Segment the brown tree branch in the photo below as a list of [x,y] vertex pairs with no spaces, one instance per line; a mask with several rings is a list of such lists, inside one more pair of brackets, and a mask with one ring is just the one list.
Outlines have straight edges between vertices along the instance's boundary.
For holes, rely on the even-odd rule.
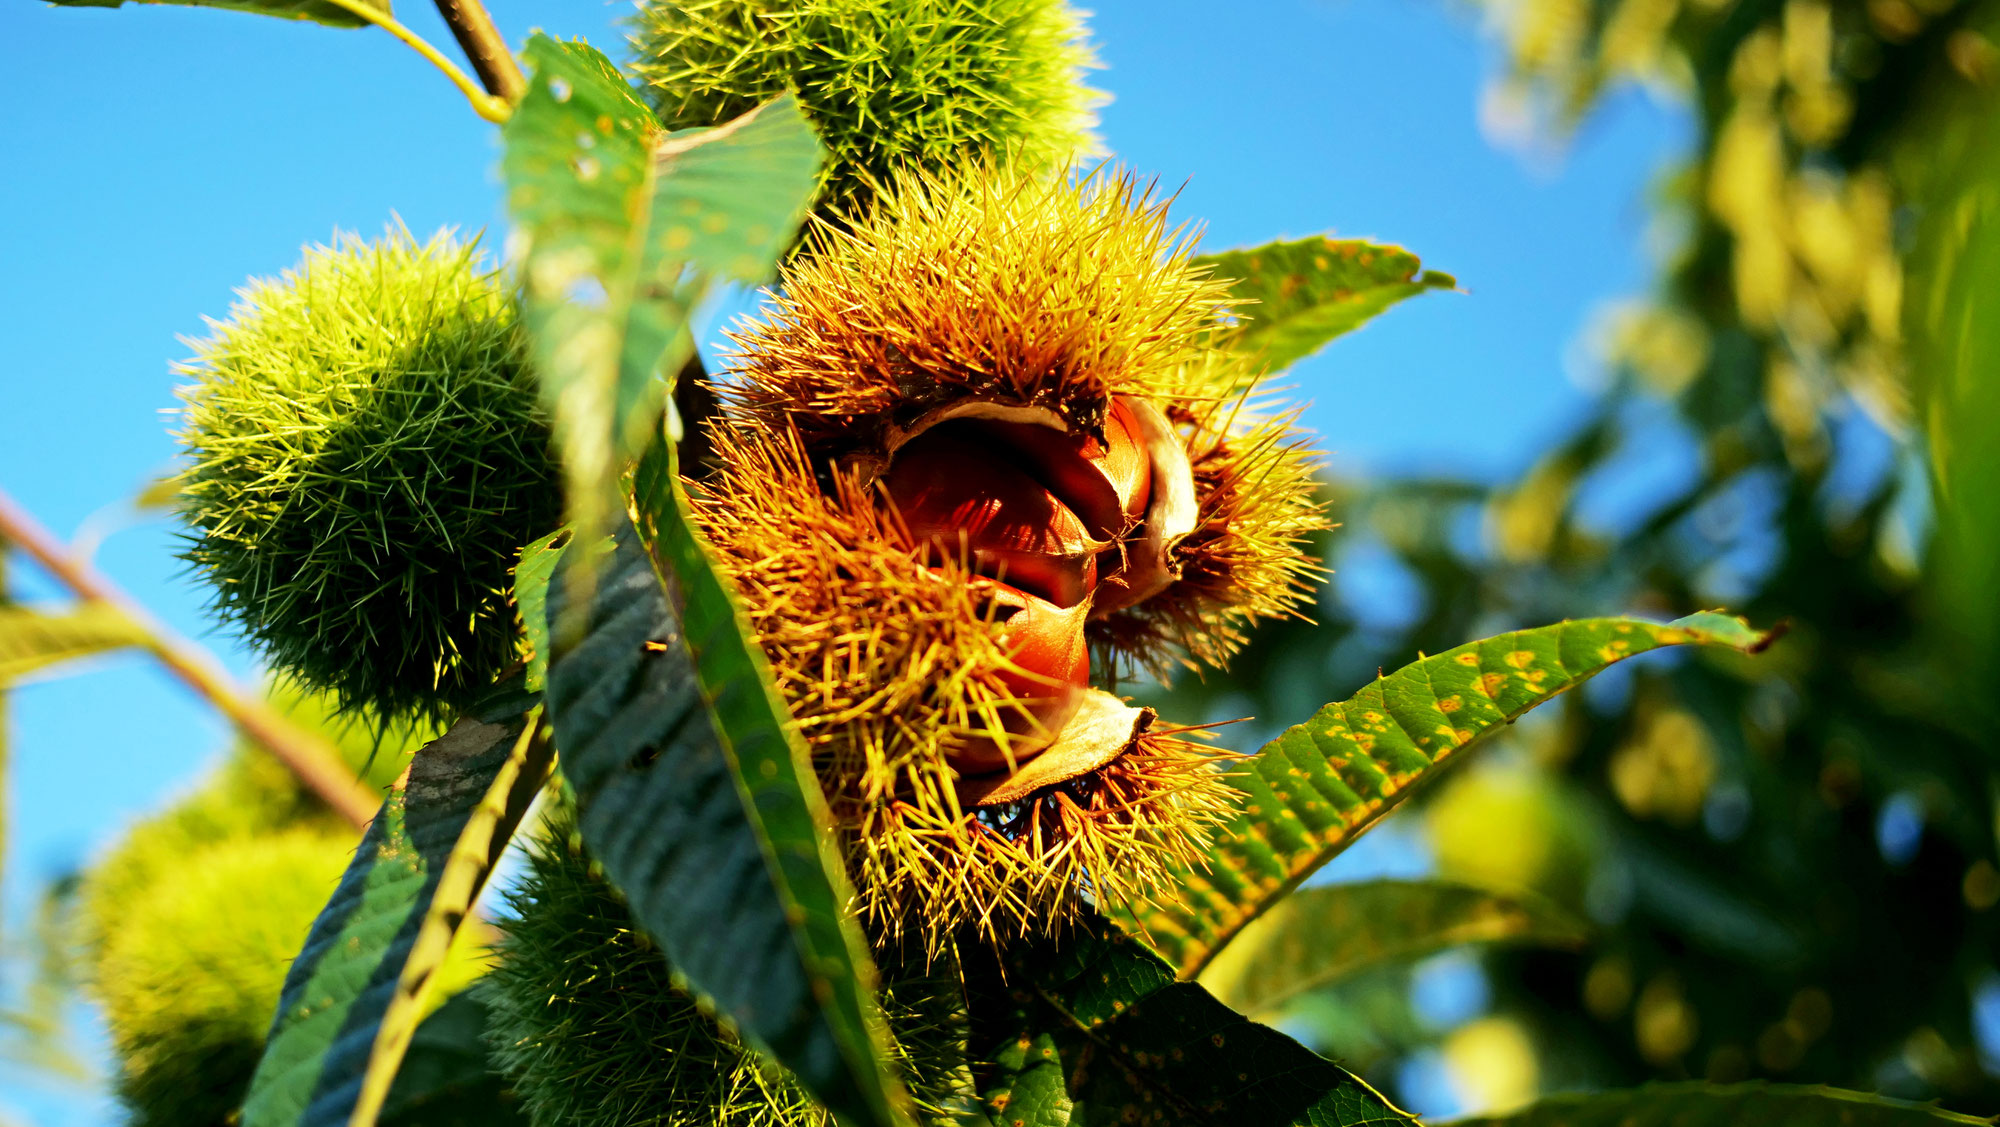
[[527,83],[512,53],[480,0],[436,0],[436,6],[489,94],[503,99],[510,104],[517,104],[526,92]]
[[239,689],[212,654],[179,637],[87,563],[72,556],[58,540],[0,490],[0,541],[20,548],[79,597],[116,608],[149,636],[143,647],[177,677],[229,718],[243,734],[268,749],[306,786],[357,827],[363,827],[374,817],[380,799],[356,780],[327,742],[291,723],[265,702]]

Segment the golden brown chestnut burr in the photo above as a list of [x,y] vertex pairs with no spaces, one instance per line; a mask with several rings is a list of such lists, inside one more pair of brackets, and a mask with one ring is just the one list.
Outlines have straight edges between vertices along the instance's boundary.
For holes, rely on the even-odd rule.
[[913,927],[931,956],[955,947],[969,931],[989,940],[1049,932],[1090,902],[1108,906],[1159,890],[1175,864],[1195,864],[1232,795],[1217,754],[1114,693],[1123,669],[1217,665],[1241,643],[1247,623],[1292,612],[1313,570],[1300,541],[1324,522],[1312,500],[1311,467],[1287,415],[1268,416],[1249,400],[1258,379],[1245,358],[1210,347],[1228,286],[1193,264],[1161,204],[1118,173],[1076,179],[989,168],[951,181],[912,180],[790,261],[767,318],[741,332],[715,435],[718,471],[695,505],[807,740],[855,873],[861,912],[892,938]]

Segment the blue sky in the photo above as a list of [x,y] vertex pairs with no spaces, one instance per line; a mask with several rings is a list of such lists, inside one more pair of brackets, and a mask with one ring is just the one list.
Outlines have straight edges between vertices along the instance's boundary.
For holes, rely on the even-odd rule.
[[[1460,279],[1465,292],[1416,299],[1292,374],[1334,465],[1356,472],[1454,471],[1492,480],[1518,471],[1580,412],[1586,397],[1568,375],[1577,338],[1604,302],[1643,291],[1652,270],[1643,250],[1650,179],[1689,139],[1684,115],[1633,94],[1611,100],[1557,162],[1531,162],[1493,147],[1479,132],[1477,102],[1499,61],[1461,6],[1438,0],[1270,0],[1234,7],[1169,0],[1099,0],[1091,26],[1105,67],[1092,81],[1112,94],[1102,132],[1121,161],[1182,189],[1176,214],[1205,223],[1211,249],[1329,230],[1401,243]],[[428,65],[378,31],[338,31],[220,11],[155,8],[58,10],[16,0],[0,8],[0,153],[0,332],[9,345],[0,377],[0,485],[65,537],[173,464],[171,362],[248,275],[276,273],[337,228],[377,234],[395,215],[421,236],[444,224],[504,234],[495,171],[496,137]],[[8,700],[13,760],[6,903],[18,910],[30,885],[100,849],[128,819],[158,806],[217,753],[225,731],[207,709],[138,658],[113,658],[78,676],[24,686]],[[171,523],[156,519],[114,531],[97,552],[100,567],[179,630],[204,641],[247,678],[253,657],[211,628],[199,590],[178,570]],[[516,43],[533,27],[587,38],[617,55],[622,4],[494,0],[495,19]],[[106,1122],[101,1102],[33,1100],[39,1122]],[[451,41],[426,4],[405,0],[403,18],[440,47]],[[23,566],[11,578],[24,595],[54,594]],[[0,1091],[0,1117],[30,1108]]]

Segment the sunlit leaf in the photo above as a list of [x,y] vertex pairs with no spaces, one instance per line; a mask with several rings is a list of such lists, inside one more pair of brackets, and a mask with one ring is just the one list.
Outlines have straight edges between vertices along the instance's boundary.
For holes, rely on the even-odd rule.
[[109,604],[87,601],[62,610],[45,610],[23,605],[0,603],[0,685],[59,663],[125,647],[145,645],[150,635],[123,613]]
[[993,1079],[982,1091],[995,1123],[1053,1127],[1132,1123],[1179,1127],[1342,1127],[1415,1123],[1364,1082],[1279,1032],[1230,1010],[1197,984],[1177,981],[1170,964],[1101,917],[1090,917],[1059,940],[1019,944],[1005,952],[1005,966],[979,969],[967,981],[974,1001],[974,1048],[995,1064]]
[[1233,347],[1254,353],[1273,369],[1283,369],[1319,350],[1335,338],[1354,329],[1401,300],[1430,289],[1452,289],[1457,283],[1450,275],[1422,269],[1418,257],[1401,248],[1356,240],[1316,237],[1200,256],[1195,263],[1212,267],[1217,277],[1231,279],[1230,296],[1246,303],[1238,310],[1243,322],[1227,337]]
[[[777,1059],[817,1098],[857,1123],[896,1124],[905,1096],[889,1068],[869,951],[843,909],[852,895],[833,849],[822,800],[757,649],[746,642],[738,613],[659,482],[671,468],[642,469],[639,506],[668,568],[658,569],[631,525],[617,531],[612,554],[599,564],[582,633],[573,642],[558,634],[548,680],[548,700],[567,778],[578,796],[582,837],[691,991],[729,1018],[748,1041]],[[568,581],[578,553],[567,552],[549,589],[550,625],[562,624],[579,585]]]
[[1992,1120],[1956,1114],[1928,1106],[1828,1087],[1751,1084],[1724,1086],[1687,1083],[1650,1085],[1631,1090],[1553,1096],[1512,1114],[1455,1121],[1445,1127],[1740,1127],[1753,1124],[1789,1127],[1920,1127],[1943,1124],[1991,1124]]
[[550,641],[546,607],[549,584],[557,563],[572,538],[571,530],[565,527],[540,538],[524,548],[515,571],[514,598],[530,648],[525,675],[525,689],[539,692],[545,685]]
[[1919,395],[1936,499],[1937,529],[1934,578],[1940,605],[1952,609],[1937,620],[1939,629],[1968,646],[1986,685],[2000,684],[2000,506],[1993,502],[2000,485],[2000,382],[1992,378],[2000,358],[2000,149],[1992,143],[1993,99],[1989,90],[1968,86],[1955,113],[1938,115],[1934,168],[1910,265],[1904,324],[1910,345],[1909,369]]
[[1460,944],[1505,942],[1554,946],[1579,946],[1589,935],[1587,924],[1548,902],[1443,881],[1381,881],[1299,889],[1249,924],[1204,967],[1198,981],[1230,1007],[1250,1014],[1269,1013],[1295,996],[1385,962],[1415,958]]
[[1496,733],[1524,713],[1621,660],[1662,647],[1686,644],[1718,645],[1755,653],[1771,639],[1732,617],[1707,612],[1665,624],[1627,618],[1584,619],[1467,643],[1379,678],[1349,700],[1328,705],[1305,723],[1291,727],[1265,747],[1235,779],[1247,795],[1238,815],[1219,829],[1206,871],[1184,873],[1180,895],[1166,895],[1131,921],[1187,976],[1202,970],[1217,949],[1400,802],[1418,782],[1469,745]]
[[388,797],[287,975],[271,1034],[242,1109],[245,1127],[366,1127],[374,1121],[418,1023],[432,975],[442,965],[456,933],[549,771],[553,751],[537,712],[509,687],[492,693],[489,704],[416,753],[408,772]]
[[[46,0],[54,6],[117,8],[128,2],[138,5],[163,5],[207,7],[254,13],[299,20],[306,20],[333,27],[356,28],[370,26],[370,21],[339,5],[323,0]],[[370,6],[386,15],[391,12],[391,0],[363,0]]]
[[569,501],[579,532],[607,531],[613,522],[620,468],[644,448],[666,403],[666,380],[694,347],[685,321],[713,278],[765,281],[807,210],[822,154],[815,135],[789,95],[713,129],[666,134],[617,69],[603,55],[583,43],[563,43],[537,34],[523,52],[534,73],[529,91],[506,124],[503,166],[509,207],[523,241],[524,312],[546,401],[552,411],[568,477]]

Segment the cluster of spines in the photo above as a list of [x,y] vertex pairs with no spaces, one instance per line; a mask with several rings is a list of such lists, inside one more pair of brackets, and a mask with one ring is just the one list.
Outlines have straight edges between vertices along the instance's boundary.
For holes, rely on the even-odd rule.
[[190,377],[181,439],[188,457],[180,509],[192,530],[185,556],[211,584],[221,617],[241,627],[277,671],[380,718],[447,714],[482,689],[516,654],[508,572],[521,545],[553,525],[561,501],[511,292],[474,246],[457,242],[446,231],[421,246],[404,230],[372,242],[341,235],[280,278],[253,281],[180,371]]
[[1031,792],[1016,801],[990,807],[957,808],[934,793],[913,790],[863,811],[850,832],[868,922],[894,941],[915,940],[927,959],[948,954],[965,936],[990,945],[1051,936],[1077,917],[1086,903],[1137,904],[1168,884],[1171,874],[1198,865],[1214,829],[1236,799],[1220,756],[1211,749],[1164,732],[1147,735],[1103,768]]
[[942,404],[970,398],[1049,409],[1081,429],[1097,426],[1112,395],[1135,395],[1161,404],[1190,450],[1199,509],[1197,528],[1173,553],[1181,579],[1160,595],[1094,625],[1091,634],[1106,672],[1137,665],[1163,676],[1185,661],[1218,668],[1241,644],[1254,621],[1295,613],[1317,571],[1302,545],[1326,523],[1314,496],[1314,469],[1293,412],[1271,413],[1258,402],[1256,373],[1242,357],[1215,346],[1214,329],[1229,312],[1226,286],[1191,263],[1188,229],[1169,226],[1165,203],[1122,174],[1106,170],[1081,178],[1042,177],[1019,169],[982,168],[949,179],[904,177],[872,213],[845,226],[820,225],[808,253],[790,262],[765,320],[735,331],[732,379],[720,389],[734,429],[787,429],[821,462],[880,447],[887,432]]
[[1013,167],[977,167],[949,178],[902,176],[872,212],[845,225],[817,223],[805,252],[788,263],[765,319],[732,332],[734,379],[725,392],[733,409],[796,426],[816,455],[880,445],[885,426],[906,424],[929,408],[968,397],[1048,408],[1083,427],[1100,426],[1110,395],[1154,396],[1178,388],[1183,370],[1199,360],[1216,312],[1227,305],[1227,288],[1189,265],[1191,231],[1167,227],[1166,202],[1129,177],[1105,168],[1083,177],[1049,176]]
[[[831,1127],[834,1119],[792,1080],[744,1045],[676,982],[673,969],[635,921],[600,867],[590,858],[576,827],[573,800],[566,796],[552,804],[543,835],[529,848],[523,881],[509,893],[495,968],[480,986],[490,1007],[489,1041],[495,1065],[507,1076],[536,1127],[608,1127],[647,1122],[675,1127]],[[956,984],[943,975],[891,974],[882,998],[896,1042],[897,1059],[921,1111],[939,1113],[968,1086],[961,1021],[952,1003]]]
[[633,24],[634,65],[662,122],[673,129],[717,125],[788,89],[794,91],[830,154],[821,206],[830,213],[865,209],[879,187],[904,168],[939,168],[1001,152],[1033,165],[1062,166],[1097,150],[1095,106],[1105,99],[1082,83],[1083,72],[1095,66],[1079,14],[1060,0],[674,0],[642,4]]

